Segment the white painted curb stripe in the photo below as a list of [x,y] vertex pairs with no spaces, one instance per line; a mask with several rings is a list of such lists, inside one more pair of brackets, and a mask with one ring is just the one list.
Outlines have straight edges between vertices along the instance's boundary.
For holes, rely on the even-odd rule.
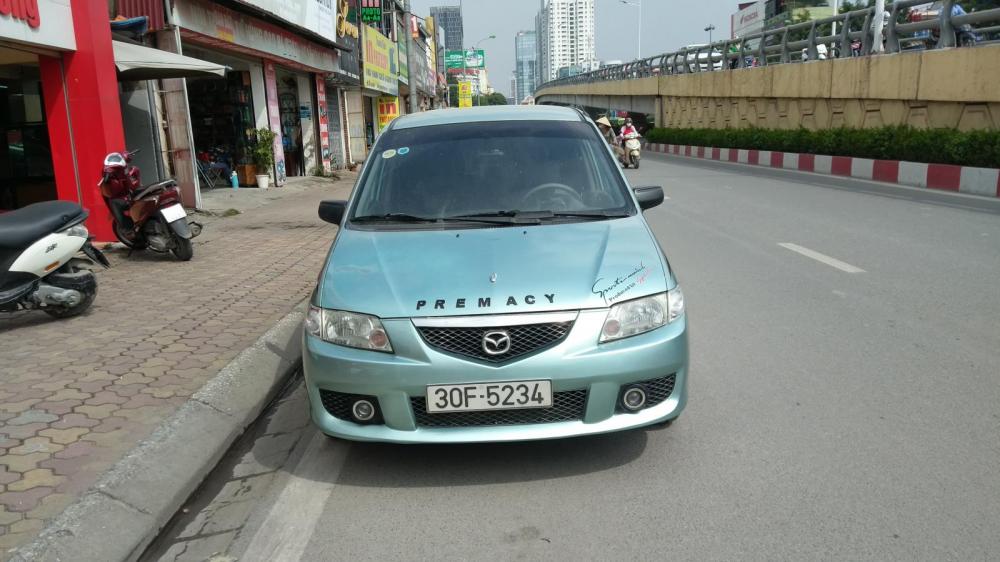
[[864,270],[847,263],[807,248],[791,243],[780,243],[777,245],[800,254],[845,272],[850,273],[863,273]]
[[874,160],[861,158],[852,158],[851,163],[851,176],[857,178],[866,179],[870,180],[873,176]]
[[918,163],[901,161],[899,165],[898,183],[906,185],[921,187],[927,187],[928,164],[924,163]]
[[739,149],[738,154],[738,161],[745,164],[749,162],[749,151],[744,149]]
[[771,157],[772,151],[762,151],[764,150],[758,152],[758,164],[762,166],[770,167],[771,163]]
[[797,170],[799,162],[799,154],[795,153],[785,153],[783,157],[783,168],[788,169],[792,169]]
[[997,196],[998,170],[994,169],[970,167],[963,167],[961,172],[959,192],[978,195],[992,196]]
[[832,174],[832,156],[826,155],[816,155],[814,161],[814,172],[828,175]]

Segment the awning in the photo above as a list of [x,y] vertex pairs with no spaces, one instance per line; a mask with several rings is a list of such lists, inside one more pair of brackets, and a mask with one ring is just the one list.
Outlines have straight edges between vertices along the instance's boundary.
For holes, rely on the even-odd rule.
[[208,76],[225,76],[226,66],[139,45],[118,41],[113,41],[113,46],[116,66],[119,72],[119,80],[146,80],[191,77]]

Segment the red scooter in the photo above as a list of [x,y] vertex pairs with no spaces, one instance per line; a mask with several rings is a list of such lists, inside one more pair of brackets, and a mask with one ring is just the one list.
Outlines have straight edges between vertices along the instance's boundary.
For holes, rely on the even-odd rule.
[[202,226],[195,222],[188,222],[186,212],[180,202],[180,194],[176,181],[171,179],[141,187],[140,170],[130,163],[137,150],[108,154],[105,159],[102,178],[98,185],[114,220],[113,227],[116,236],[124,245],[133,250],[149,249],[159,253],[171,252],[180,260],[187,261],[193,258],[192,239],[201,233]]

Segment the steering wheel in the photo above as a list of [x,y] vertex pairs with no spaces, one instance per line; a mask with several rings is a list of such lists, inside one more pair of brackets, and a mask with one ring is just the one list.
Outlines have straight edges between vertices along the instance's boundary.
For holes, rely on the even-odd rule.
[[539,193],[545,190],[549,190],[553,192],[552,195],[559,193],[567,195],[573,200],[578,203],[582,203],[582,199],[579,193],[571,187],[565,184],[554,182],[547,182],[549,183],[544,183],[530,189],[523,197],[524,201],[529,201]]

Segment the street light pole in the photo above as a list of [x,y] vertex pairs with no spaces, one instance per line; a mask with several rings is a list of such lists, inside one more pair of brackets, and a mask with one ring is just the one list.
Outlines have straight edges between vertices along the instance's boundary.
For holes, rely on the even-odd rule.
[[881,53],[884,51],[883,37],[883,33],[885,13],[885,0],[876,0],[875,7],[873,34],[873,39],[874,43],[873,48],[874,52]]
[[413,49],[410,40],[412,25],[412,15],[410,5],[410,0],[405,0],[404,5],[404,19],[405,31],[404,36],[400,39],[406,42],[407,50],[407,64],[409,75],[408,87],[409,89],[409,113],[415,113],[418,111],[419,101],[416,86]]
[[[492,34],[476,42],[471,50],[463,52],[463,78],[467,78],[467,56],[470,51],[474,56],[479,44],[487,40],[494,39],[496,38],[495,34]],[[477,75],[477,80],[476,97],[477,101],[481,106],[481,81],[479,75]]]
[[704,29],[709,35],[709,39],[708,44],[711,45],[712,43],[712,32],[717,28],[713,25],[715,24],[711,24]]
[[637,0],[636,2],[632,2],[627,0],[618,0],[623,4],[638,8],[639,12],[638,33],[637,60],[641,60],[641,42],[642,22],[643,24],[642,15],[642,4],[641,0]]

